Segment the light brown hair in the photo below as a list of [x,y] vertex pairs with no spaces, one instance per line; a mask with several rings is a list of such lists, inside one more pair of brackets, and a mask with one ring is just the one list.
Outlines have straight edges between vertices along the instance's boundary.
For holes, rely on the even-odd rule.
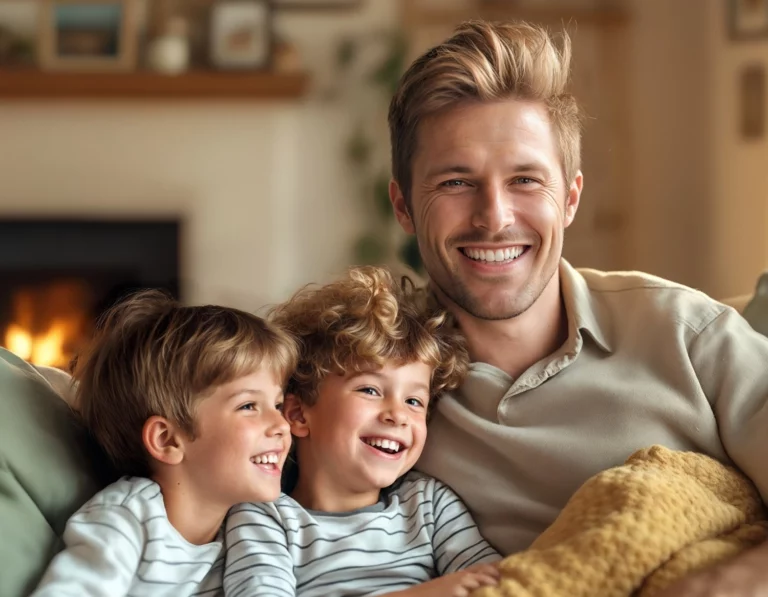
[[409,208],[412,182],[412,167],[418,141],[418,124],[426,117],[469,101],[489,102],[510,99],[544,103],[548,110],[561,158],[566,187],[572,182],[580,168],[581,136],[581,114],[575,98],[567,91],[570,73],[571,43],[567,33],[562,31],[560,47],[544,28],[526,23],[494,23],[483,21],[468,21],[458,27],[451,38],[428,51],[414,62],[402,77],[389,108],[392,171]]
[[142,426],[150,416],[163,416],[178,426],[191,437],[195,438],[195,404],[222,385],[267,366],[283,384],[294,368],[297,354],[295,341],[285,332],[256,316],[234,309],[217,306],[184,306],[160,291],[145,291],[129,297],[112,308],[101,318],[94,338],[86,350],[78,356],[73,375],[76,406],[83,421],[112,462],[119,474],[147,476],[151,473],[149,457],[142,442]]
[[273,309],[270,317],[298,340],[300,352],[296,371],[289,381],[287,391],[295,394],[301,402],[310,406],[316,401],[319,383],[330,373],[345,375],[381,367],[388,363],[403,364],[420,361],[433,368],[430,392],[433,399],[443,390],[456,388],[467,374],[469,358],[463,338],[449,321],[445,311],[428,308],[422,294],[407,277],[398,283],[387,268],[370,266],[352,268],[339,280],[323,286],[311,285],[303,288],[289,300]]

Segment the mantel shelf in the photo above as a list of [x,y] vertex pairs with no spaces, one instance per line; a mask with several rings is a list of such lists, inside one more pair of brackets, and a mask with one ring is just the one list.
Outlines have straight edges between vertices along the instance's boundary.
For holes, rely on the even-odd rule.
[[284,74],[262,71],[243,72],[193,71],[176,76],[167,76],[149,72],[109,73],[69,73],[47,72],[31,69],[0,69],[0,100],[21,99],[55,100],[60,99],[111,99],[142,100],[166,99],[181,100],[225,99],[248,100],[287,100],[300,98],[307,92],[308,78],[305,73]]

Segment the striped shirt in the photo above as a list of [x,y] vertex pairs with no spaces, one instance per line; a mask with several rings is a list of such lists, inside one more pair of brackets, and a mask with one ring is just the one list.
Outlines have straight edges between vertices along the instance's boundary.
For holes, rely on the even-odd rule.
[[187,542],[169,522],[160,486],[149,479],[137,477],[124,477],[98,493],[68,520],[63,537],[66,548],[54,558],[32,597],[116,597],[121,596],[154,597],[220,596],[222,592],[223,543],[221,539],[204,545],[195,545]]
[[463,503],[449,487],[434,479],[412,471],[397,485],[382,494],[383,499],[378,504],[348,513],[328,513],[306,510],[288,495],[282,495],[276,502],[242,504],[231,510],[226,523],[226,562],[224,574],[224,588],[226,597],[272,596],[276,597],[357,596],[381,594],[407,588],[479,563],[491,563],[501,558],[482,537]]

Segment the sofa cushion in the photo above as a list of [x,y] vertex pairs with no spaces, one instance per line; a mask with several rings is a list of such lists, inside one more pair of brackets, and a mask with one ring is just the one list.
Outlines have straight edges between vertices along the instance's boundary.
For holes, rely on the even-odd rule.
[[743,311],[743,315],[754,329],[764,335],[768,336],[768,272],[762,274],[758,281],[755,293]]
[[69,407],[40,373],[28,364],[5,349],[0,348],[0,527],[2,534],[0,541],[0,594],[4,597],[20,597],[28,595],[36,585],[50,560],[62,548],[61,537],[68,517],[111,479],[101,453],[78,424]]

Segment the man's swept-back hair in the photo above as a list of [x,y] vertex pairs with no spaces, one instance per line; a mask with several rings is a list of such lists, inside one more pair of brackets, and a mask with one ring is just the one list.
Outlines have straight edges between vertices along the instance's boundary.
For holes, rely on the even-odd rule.
[[457,28],[451,38],[427,52],[415,61],[402,77],[389,109],[389,122],[392,157],[392,172],[409,206],[412,181],[412,167],[418,141],[418,126],[426,117],[467,102],[489,102],[511,99],[543,103],[547,108],[562,161],[563,174],[568,187],[580,168],[581,114],[576,100],[568,91],[572,42],[565,31],[560,33],[560,44],[542,27],[525,23],[495,23],[483,21],[468,21]]
[[289,300],[273,309],[271,319],[298,339],[300,353],[296,370],[289,382],[287,391],[295,394],[299,400],[310,406],[316,402],[318,386],[326,376],[332,373],[344,375],[379,368],[391,362],[400,365],[420,361],[433,369],[430,392],[433,399],[443,390],[456,388],[467,374],[469,358],[463,338],[449,321],[446,311],[427,308],[422,292],[406,277],[399,284],[387,268],[366,266],[350,269],[344,277],[327,285],[312,285],[304,287]]
[[267,367],[284,384],[295,366],[297,351],[296,342],[282,330],[258,317],[235,309],[213,306],[184,306],[161,291],[145,291],[129,297],[116,305],[101,318],[94,338],[86,350],[78,356],[73,374],[76,407],[85,424],[111,460],[120,475],[148,476],[151,472],[149,458],[143,444],[142,433],[144,423],[152,416],[162,416],[177,425],[191,437],[195,437],[195,406],[197,401],[208,396],[219,386]]

